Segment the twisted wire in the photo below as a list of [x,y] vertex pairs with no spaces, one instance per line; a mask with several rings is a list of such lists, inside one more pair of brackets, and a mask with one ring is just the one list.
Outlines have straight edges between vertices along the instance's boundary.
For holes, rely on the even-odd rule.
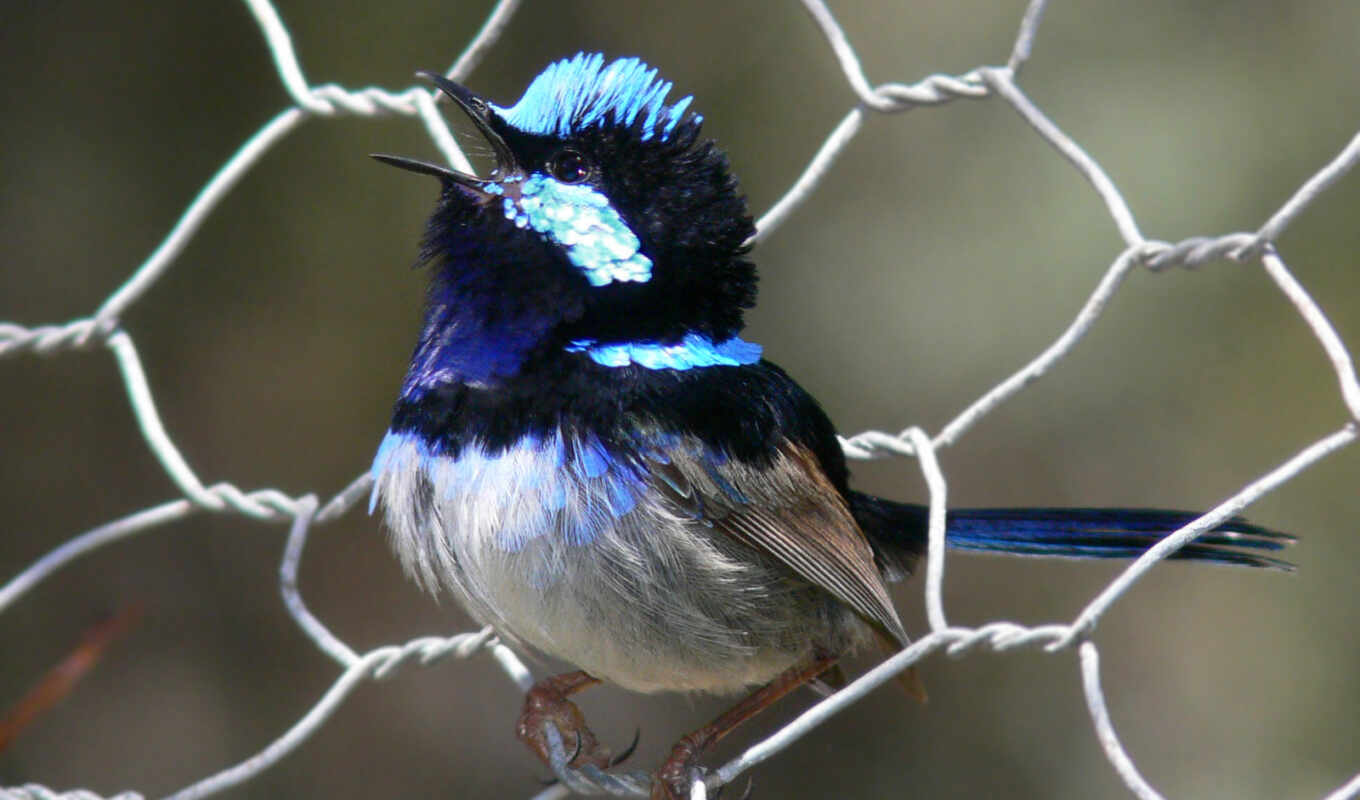
[[[1275,243],[1283,231],[1360,160],[1360,133],[1299,187],[1257,230],[1165,242],[1145,239],[1127,202],[1100,165],[1021,91],[1016,78],[1031,55],[1046,6],[1045,0],[1030,0],[1004,66],[981,66],[960,75],[933,74],[912,83],[871,83],[849,38],[822,0],[802,0],[803,7],[823,35],[857,101],[828,136],[790,187],[759,220],[751,245],[763,241],[796,212],[873,114],[889,114],[961,100],[999,99],[1010,106],[1091,185],[1125,244],[1068,326],[1047,349],[974,402],[933,436],[914,426],[896,434],[869,430],[839,440],[849,458],[911,457],[917,459],[931,493],[925,595],[931,632],[696,783],[690,798],[700,800],[786,747],[922,658],[938,652],[957,658],[981,650],[1077,651],[1083,690],[1098,740],[1116,773],[1139,799],[1160,798],[1117,736],[1100,683],[1099,651],[1092,637],[1097,622],[1151,567],[1194,538],[1360,437],[1360,386],[1351,354],[1330,321],[1288,268]],[[1219,261],[1259,263],[1316,336],[1335,372],[1347,416],[1337,430],[1315,441],[1137,559],[1069,622],[1029,626],[999,620],[973,629],[948,625],[943,602],[946,483],[934,454],[958,442],[977,422],[1053,367],[1081,342],[1132,269],[1195,268]],[[116,360],[144,440],[182,496],[89,530],[68,540],[0,586],[0,612],[81,556],[199,512],[225,513],[290,525],[280,566],[280,589],[285,606],[301,630],[342,669],[333,684],[295,725],[253,756],[170,795],[177,800],[206,797],[250,781],[309,739],[359,684],[390,678],[402,669],[489,652],[512,682],[527,690],[534,676],[490,628],[446,637],[424,637],[359,653],[332,633],[307,607],[296,581],[309,529],[341,517],[368,494],[372,481],[366,471],[324,502],[311,493],[294,497],[271,487],[247,491],[225,482],[204,485],[161,422],[133,337],[121,327],[122,316],[170,269],[206,219],[267,151],[311,117],[398,115],[416,117],[455,169],[472,170],[439,113],[437,94],[419,87],[398,91],[309,84],[286,27],[270,0],[245,0],[271,52],[279,78],[294,103],[257,131],[210,179],[152,254],[87,318],[30,327],[0,321],[0,358],[106,348]],[[568,769],[564,744],[551,726],[547,733],[561,783],[535,795],[540,800],[576,793],[647,797],[647,775]],[[501,0],[447,73],[455,80],[466,76],[495,44],[521,4],[519,0]],[[60,792],[35,784],[0,789],[0,800],[141,800],[133,790],[105,797],[83,789]],[[1360,797],[1359,774],[1326,796],[1330,800]]]

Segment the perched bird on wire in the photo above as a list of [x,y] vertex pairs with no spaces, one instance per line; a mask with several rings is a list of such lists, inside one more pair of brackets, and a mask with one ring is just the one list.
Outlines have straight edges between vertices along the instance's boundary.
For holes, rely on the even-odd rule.
[[[711,724],[683,738],[653,776],[653,798],[687,797],[703,752],[733,728],[788,692],[833,670],[839,658],[866,644],[897,649],[909,638],[889,598],[886,582],[909,574],[926,545],[927,509],[853,491],[834,427],[816,401],[739,332],[756,296],[756,270],[748,255],[754,225],[722,150],[700,136],[701,119],[688,98],[668,103],[671,85],[638,59],[581,54],[548,66],[513,106],[501,107],[440,76],[427,75],[471,120],[490,145],[497,165],[485,179],[398,156],[376,155],[384,163],[438,178],[442,189],[422,245],[431,280],[422,329],[374,468],[373,504],[381,506],[394,550],[408,573],[430,590],[449,589],[473,617],[506,639],[571,662],[581,671],[545,679],[528,694],[517,734],[549,764],[551,728],[567,743],[573,767],[613,765],[568,696],[601,680],[637,691],[750,692]],[[1088,558],[1135,557],[1194,515],[1153,509],[951,509],[946,542],[963,550]],[[1260,552],[1282,548],[1291,538],[1235,519],[1176,552],[1172,558],[1262,567],[1288,567]]]

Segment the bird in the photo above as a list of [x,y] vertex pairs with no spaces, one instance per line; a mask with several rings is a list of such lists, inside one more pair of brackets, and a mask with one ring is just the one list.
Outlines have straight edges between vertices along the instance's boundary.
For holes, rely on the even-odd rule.
[[[739,724],[801,685],[836,685],[839,659],[865,646],[894,651],[911,641],[886,586],[910,574],[926,548],[927,508],[854,491],[835,427],[816,400],[741,333],[756,295],[752,218],[725,153],[702,132],[690,95],[671,102],[672,84],[639,59],[581,53],[547,65],[513,105],[502,106],[441,75],[421,72],[468,117],[495,157],[487,178],[402,156],[374,154],[383,163],[438,179],[439,196],[418,257],[430,273],[417,344],[372,468],[371,514],[380,508],[391,547],[407,573],[431,593],[448,592],[504,641],[567,661],[579,670],[539,681],[528,693],[515,730],[532,751],[551,765],[550,728],[573,750],[570,767],[612,767],[618,760],[595,738],[570,696],[602,681],[636,692],[746,693],[728,712],[680,740],[650,779],[652,798],[686,798],[705,751]],[[945,541],[956,550],[1090,559],[1134,557],[1198,515],[1188,512],[1126,508],[949,509]],[[1294,538],[1235,518],[1176,551],[1172,559],[1287,570],[1290,565],[1269,555]]]

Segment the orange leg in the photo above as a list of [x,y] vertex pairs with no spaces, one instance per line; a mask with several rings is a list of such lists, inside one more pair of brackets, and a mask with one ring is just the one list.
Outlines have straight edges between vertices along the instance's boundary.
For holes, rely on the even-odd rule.
[[795,689],[811,681],[835,665],[837,656],[817,655],[809,661],[788,670],[752,693],[704,727],[682,738],[674,747],[669,757],[655,773],[651,800],[683,800],[688,797],[692,773],[700,756],[738,726]]

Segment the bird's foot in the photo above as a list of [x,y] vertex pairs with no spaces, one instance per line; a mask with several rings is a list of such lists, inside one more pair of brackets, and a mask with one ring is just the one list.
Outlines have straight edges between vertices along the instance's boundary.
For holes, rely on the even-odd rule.
[[[695,783],[704,780],[705,772],[697,763],[699,757],[740,724],[769,706],[789,692],[819,677],[836,663],[838,656],[817,652],[805,662],[790,668],[770,682],[747,696],[706,726],[680,739],[668,758],[654,774],[650,800],[689,800]],[[750,795],[750,783],[743,798]]]
[[537,683],[526,695],[523,710],[516,726],[516,734],[552,771],[556,778],[576,794],[587,795],[607,794],[625,797],[641,797],[648,791],[649,775],[612,774],[605,771],[621,763],[634,752],[640,737],[640,731],[635,733],[632,743],[616,756],[602,744],[586,724],[583,712],[567,697],[599,682],[582,671],[547,678]]
[[[592,763],[583,763],[577,766],[571,764],[579,758],[581,750],[579,738],[570,749],[565,744],[553,722],[544,722],[542,736],[548,750],[547,764],[557,778],[547,783],[560,782],[575,794],[584,796],[607,795],[618,797],[639,798],[647,794],[651,781],[651,775],[639,772],[610,772]],[[631,755],[638,742],[638,733],[633,742],[606,766],[616,766]]]
[[677,743],[669,757],[654,773],[650,800],[689,800],[694,785],[703,781],[706,770],[697,764],[697,753],[693,743],[686,738]]
[[654,779],[649,800],[690,800],[694,786],[703,781],[703,770],[695,768],[688,777],[675,777],[669,780],[662,778],[658,772]]
[[[705,747],[693,737],[687,736],[678,742],[667,759],[657,770],[653,776],[650,800],[688,800],[692,797],[695,785],[705,782],[708,770],[697,763],[698,757]],[[718,800],[727,786],[723,785],[706,794],[709,800]],[[753,788],[750,780],[738,800],[749,800]]]
[[534,685],[526,695],[523,709],[516,726],[516,735],[546,764],[553,767],[554,753],[546,735],[550,726],[570,750],[565,767],[580,767],[588,764],[603,769],[614,763],[611,751],[601,744],[587,725],[583,713],[567,697],[599,681],[583,672],[576,672],[547,678]]

